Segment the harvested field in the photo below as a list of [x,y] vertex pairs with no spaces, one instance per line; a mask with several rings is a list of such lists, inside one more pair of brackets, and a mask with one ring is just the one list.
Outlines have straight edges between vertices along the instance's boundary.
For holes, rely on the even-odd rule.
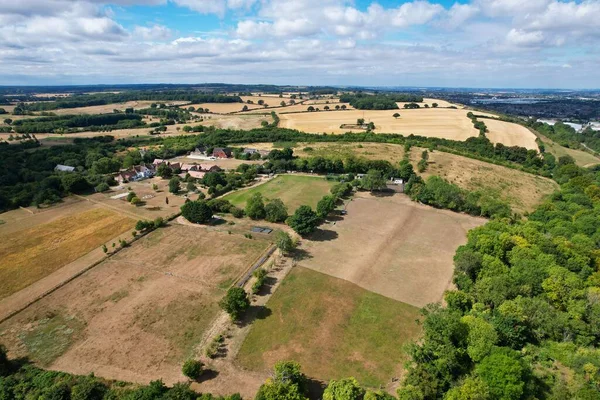
[[181,363],[193,353],[205,330],[219,311],[218,302],[230,285],[259,257],[269,244],[264,238],[248,239],[239,234],[215,231],[205,227],[173,225],[153,232],[4,323],[0,327],[0,333],[12,356],[30,356],[34,361],[50,368],[85,375],[92,372],[101,377],[144,383],[161,378],[169,385],[182,380]]
[[234,192],[223,197],[224,199],[241,208],[245,208],[247,200],[255,193],[261,193],[265,199],[281,199],[287,207],[290,214],[294,212],[300,205],[309,205],[314,209],[317,203],[324,195],[328,194],[330,189],[335,183],[328,181],[321,177],[300,175],[281,175],[266,183],[247,189]]
[[536,141],[535,143],[536,137],[529,129],[518,124],[485,118],[486,119],[479,119],[484,122],[488,128],[489,132],[485,135],[494,143],[502,143],[507,146],[517,146],[524,147],[528,149],[539,150]]
[[[533,211],[543,200],[547,196],[559,189],[558,184],[551,179],[538,176],[521,171],[439,151],[429,152],[429,164],[427,170],[421,174],[424,178],[434,175],[438,175],[462,188],[473,191],[481,191],[495,196],[510,203],[514,211],[521,213]],[[416,169],[416,164],[420,160],[423,149],[419,148],[412,148],[411,159]]]
[[[463,141],[470,137],[479,135],[473,126],[471,122],[466,116],[467,111],[451,109],[420,109],[418,110],[355,110],[288,114],[280,114],[281,121],[280,126],[285,128],[296,129],[311,133],[345,133],[348,129],[339,128],[341,124],[355,124],[358,118],[364,118],[366,122],[374,122],[376,126],[375,133],[396,133],[408,136],[412,134],[430,137],[441,137]],[[396,119],[392,116],[397,112],[402,116]],[[354,130],[360,132],[365,130]]]
[[453,270],[453,257],[457,247],[466,243],[466,234],[470,229],[484,224],[487,220],[413,203],[405,194],[379,197],[359,192],[347,206],[347,215],[340,221],[322,226],[310,240],[303,241],[301,247],[308,255],[300,262],[301,266],[352,282],[365,289],[419,307],[441,300],[444,291],[450,287]]
[[[60,219],[0,235],[0,298],[6,297],[32,284],[80,257],[97,248],[109,240],[134,227],[135,221],[112,211],[97,208],[70,215],[66,214]],[[2,230],[14,229],[15,224],[8,223],[2,226]]]
[[363,384],[372,387],[389,384],[391,379],[402,375],[402,365],[406,358],[402,347],[408,342],[417,338],[421,330],[415,321],[420,315],[417,308],[365,290],[352,283],[301,267],[295,267],[286,278],[267,304],[263,316],[255,321],[238,355],[238,361],[243,367],[253,370],[268,370],[279,360],[294,360],[300,363],[304,372],[310,377],[322,380],[336,379],[353,376]]
[[242,164],[246,164],[255,165],[264,163],[264,160],[243,160],[232,158],[227,159],[205,160],[196,159],[184,156],[182,157],[177,157],[168,160],[171,162],[178,162],[191,164],[195,163],[200,164],[207,164],[216,165],[225,170],[235,170],[238,166]]
[[[148,108],[155,101],[130,101],[123,103],[116,103],[103,105],[83,107],[73,108],[69,108],[53,110],[52,112],[61,115],[93,114],[98,114],[113,113],[113,110],[117,109],[118,110],[123,111],[127,108],[133,108],[137,109]],[[173,102],[174,104],[183,103],[185,102]]]
[[242,111],[243,107],[247,106],[249,110],[260,108],[259,109],[265,108],[256,104],[234,103],[203,103],[201,104],[192,104],[181,107],[186,109],[191,106],[192,106],[196,109],[200,108],[207,109],[212,113],[220,113],[224,114],[238,112]]

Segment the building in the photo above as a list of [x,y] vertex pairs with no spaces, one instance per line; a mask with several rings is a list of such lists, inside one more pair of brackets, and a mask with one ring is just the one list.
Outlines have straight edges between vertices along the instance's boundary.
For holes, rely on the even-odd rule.
[[121,171],[114,176],[116,181],[121,184],[125,182],[138,181],[150,178],[154,176],[156,172],[155,164],[150,164],[148,165],[142,165],[134,166],[126,170]]
[[199,166],[199,170],[205,172],[219,172],[222,170],[218,165],[214,164],[200,164]]
[[203,179],[206,174],[206,172],[200,171],[188,171],[188,173],[192,178],[199,179]]
[[73,172],[75,171],[75,167],[68,166],[59,164],[57,164],[54,170],[56,171],[65,172]]
[[212,155],[217,158],[230,158],[231,156],[231,150],[226,148],[215,148],[213,151]]

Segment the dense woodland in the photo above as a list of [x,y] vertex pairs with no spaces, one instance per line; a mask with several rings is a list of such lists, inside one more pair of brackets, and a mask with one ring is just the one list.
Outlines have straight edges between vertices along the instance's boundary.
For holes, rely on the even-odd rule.
[[111,114],[77,115],[47,116],[43,117],[23,119],[13,121],[12,125],[15,132],[23,134],[50,133],[58,132],[63,133],[75,132],[84,128],[89,131],[100,131],[141,127],[146,124],[142,121],[142,115],[129,113],[113,113]]

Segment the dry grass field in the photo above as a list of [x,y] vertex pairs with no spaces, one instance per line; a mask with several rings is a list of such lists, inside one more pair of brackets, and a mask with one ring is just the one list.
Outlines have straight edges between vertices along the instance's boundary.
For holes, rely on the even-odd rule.
[[347,206],[347,214],[342,220],[322,226],[309,241],[303,241],[301,248],[307,253],[306,258],[299,262],[301,266],[352,282],[363,288],[396,300],[419,307],[441,300],[444,291],[450,286],[453,269],[453,257],[457,247],[465,243],[468,230],[484,224],[487,220],[444,210],[440,210],[414,203],[405,195],[378,197],[359,192]]
[[[551,179],[465,157],[437,151],[429,152],[429,165],[426,171],[420,175],[426,178],[433,175],[437,175],[467,190],[478,191],[493,195],[510,203],[514,211],[521,213],[533,211],[543,200],[545,196],[549,195],[559,188],[558,184]],[[413,147],[411,155],[411,160],[415,166],[420,159],[423,149]]]
[[[105,209],[97,208],[70,215],[65,214],[63,218],[39,225],[8,233],[0,234],[0,298],[6,297],[18,291],[39,280],[100,246],[109,240],[134,227],[135,221],[119,214]],[[11,224],[7,223],[5,229],[9,229]]]
[[554,155],[557,159],[562,156],[569,155],[575,160],[576,164],[582,167],[589,167],[600,164],[600,158],[593,155],[585,151],[581,150],[567,148],[536,132],[536,135],[544,144],[546,151]]
[[268,240],[259,238],[248,239],[239,234],[230,234],[198,226],[173,225],[153,232],[90,271],[41,300],[0,326],[0,335],[13,356],[28,356],[34,361],[49,368],[85,375],[93,371],[98,376],[120,380],[147,383],[151,380],[162,379],[169,385],[185,379],[180,372],[183,361],[193,353],[204,332],[219,311],[218,302],[228,288],[263,252],[269,245]]
[[182,107],[187,109],[188,107],[192,106],[196,109],[200,108],[207,109],[212,113],[223,114],[233,113],[242,111],[243,107],[247,106],[249,110],[257,109],[261,109],[265,108],[256,104],[234,103],[203,103],[201,104],[192,104]]
[[[420,109],[418,110],[386,110],[366,111],[360,110],[319,112],[290,114],[280,114],[281,121],[279,126],[287,128],[296,129],[311,133],[344,133],[350,130],[346,128],[340,128],[340,124],[355,124],[358,118],[364,118],[366,122],[374,122],[376,127],[375,133],[396,133],[408,136],[412,134],[430,137],[441,137],[463,141],[478,134],[471,122],[466,116],[467,111],[451,109]],[[402,116],[396,119],[392,116],[397,112]]]
[[518,124],[491,119],[481,119],[486,125],[489,131],[486,135],[493,143],[502,143],[507,146],[518,146],[530,149],[539,150],[536,141],[535,143],[536,137],[529,129]]
[[[114,108],[118,110],[123,111],[127,108],[133,108],[137,109],[148,108],[154,101],[131,101],[123,103],[118,103],[94,106],[71,108],[60,109],[54,110],[51,112],[61,115],[95,114],[113,113]],[[182,103],[180,102],[173,102],[176,103]]]
[[301,267],[295,267],[285,279],[266,305],[264,315],[255,321],[238,354],[237,361],[245,368],[256,371],[270,370],[276,362],[282,360],[294,360],[300,363],[304,372],[310,377],[322,380],[337,379],[353,376],[363,384],[372,387],[389,386],[391,378],[401,376],[403,363],[407,360],[402,346],[417,338],[421,329],[415,321],[420,316],[417,308],[365,290],[352,283]]

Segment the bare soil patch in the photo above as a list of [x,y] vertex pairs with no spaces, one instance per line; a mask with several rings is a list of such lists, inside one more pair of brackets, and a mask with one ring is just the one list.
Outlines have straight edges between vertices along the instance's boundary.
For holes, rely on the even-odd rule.
[[192,355],[205,330],[219,312],[218,301],[229,287],[259,256],[269,244],[268,240],[259,238],[248,239],[240,235],[199,227],[175,225],[153,232],[90,271],[38,302],[0,326],[0,334],[10,350],[11,356],[29,356],[35,361],[50,368],[84,375],[93,372],[101,377],[145,383],[158,378],[169,384],[184,380],[180,370],[182,362]]
[[342,220],[323,225],[313,238],[302,242],[302,248],[308,255],[299,265],[352,282],[365,289],[419,307],[441,300],[444,291],[450,286],[453,269],[453,257],[457,247],[466,243],[466,234],[470,229],[484,224],[486,220],[414,203],[405,195],[378,197],[360,192],[347,206],[347,214]]

